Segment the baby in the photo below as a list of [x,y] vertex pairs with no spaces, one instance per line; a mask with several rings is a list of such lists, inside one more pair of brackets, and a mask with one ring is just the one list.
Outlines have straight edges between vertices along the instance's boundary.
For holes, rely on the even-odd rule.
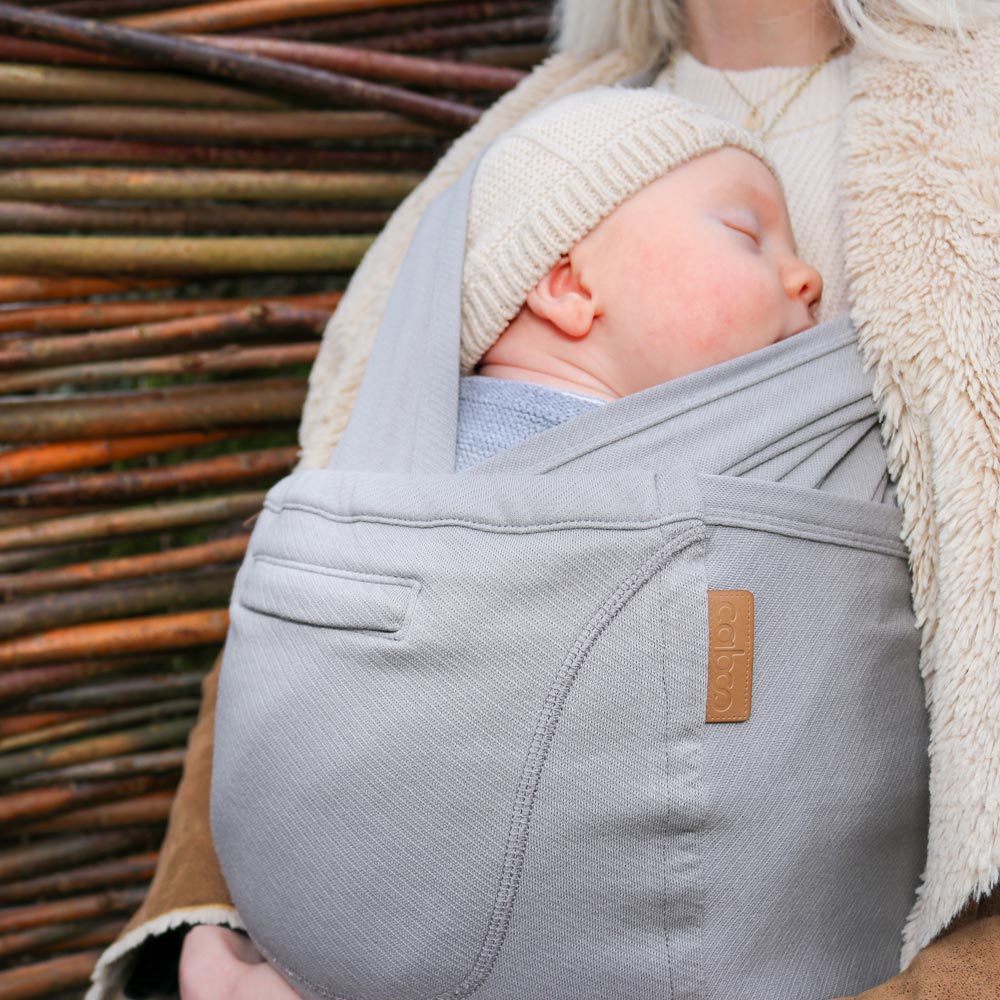
[[[781,189],[756,142],[738,128],[663,93],[606,88],[568,98],[535,115],[496,142],[479,165],[472,194],[463,273],[462,358],[457,467],[464,468],[591,408],[779,342],[810,327],[823,284],[818,273],[798,258]],[[186,948],[181,975],[217,976],[213,995],[294,998],[293,990],[249,949],[216,945],[217,975],[198,962],[213,946]],[[229,933],[205,927],[189,938],[192,945]]]
[[[473,187],[463,283],[463,362],[484,378],[465,378],[462,383],[457,466],[462,469],[548,426],[596,406],[770,345],[812,326],[823,283],[817,271],[797,257],[787,209],[779,183],[754,139],[724,121],[661,92],[601,88],[559,101],[499,139],[481,162]],[[516,279],[541,277],[511,311],[512,297],[500,303]],[[560,219],[554,227],[533,216],[539,206]],[[629,163],[621,148],[649,155],[646,164]],[[520,386],[497,384],[489,379],[515,380]]]

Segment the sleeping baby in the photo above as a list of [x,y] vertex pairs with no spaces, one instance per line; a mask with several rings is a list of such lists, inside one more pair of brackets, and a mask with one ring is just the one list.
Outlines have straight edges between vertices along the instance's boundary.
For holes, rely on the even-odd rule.
[[[817,271],[798,258],[782,190],[761,149],[744,132],[662,93],[601,88],[560,101],[503,135],[485,155],[472,186],[463,281],[463,359],[466,371],[479,354],[477,376],[463,379],[456,467],[466,467],[540,430],[599,405],[770,345],[812,326],[823,283]],[[607,145],[630,116],[641,120],[630,163],[618,149],[616,159],[604,160]],[[544,218],[531,210],[544,205]],[[536,225],[522,226],[527,215]]]

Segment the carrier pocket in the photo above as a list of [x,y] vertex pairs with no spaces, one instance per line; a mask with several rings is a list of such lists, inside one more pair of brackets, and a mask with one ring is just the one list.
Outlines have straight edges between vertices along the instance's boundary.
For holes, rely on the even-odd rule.
[[349,572],[262,555],[254,555],[252,570],[237,594],[238,601],[247,609],[293,622],[322,627],[398,634],[408,622],[419,590],[419,582],[409,579]]

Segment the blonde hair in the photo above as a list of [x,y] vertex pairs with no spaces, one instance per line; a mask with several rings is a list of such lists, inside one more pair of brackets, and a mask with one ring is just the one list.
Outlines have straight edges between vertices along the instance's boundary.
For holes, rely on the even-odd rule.
[[[645,68],[655,64],[666,52],[682,43],[684,30],[683,0],[557,0],[554,15],[556,49],[589,59],[620,49],[633,66]],[[996,17],[1000,9],[997,0],[827,0],[856,44],[890,56],[919,58],[921,51],[918,45],[901,37],[898,29],[913,24],[942,29],[961,35],[981,20]]]

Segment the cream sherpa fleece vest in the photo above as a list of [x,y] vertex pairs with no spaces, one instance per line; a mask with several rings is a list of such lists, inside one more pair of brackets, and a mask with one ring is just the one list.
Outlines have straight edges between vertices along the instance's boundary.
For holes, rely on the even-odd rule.
[[[843,157],[847,266],[854,320],[867,364],[875,366],[875,393],[904,518],[903,537],[910,550],[915,612],[923,631],[922,662],[931,719],[931,819],[926,872],[903,936],[902,967],[943,929],[969,898],[989,893],[1000,875],[1000,337],[1000,26],[991,23],[961,43],[931,30],[912,29],[912,35],[930,54],[919,66],[857,52],[845,122]],[[455,179],[483,146],[531,110],[588,86],[620,80],[636,70],[619,52],[587,63],[564,53],[550,58],[458,140],[424,183],[403,204],[363,261],[328,329],[312,372],[301,432],[303,468],[323,467],[346,424],[386,298],[417,221],[431,200]]]

